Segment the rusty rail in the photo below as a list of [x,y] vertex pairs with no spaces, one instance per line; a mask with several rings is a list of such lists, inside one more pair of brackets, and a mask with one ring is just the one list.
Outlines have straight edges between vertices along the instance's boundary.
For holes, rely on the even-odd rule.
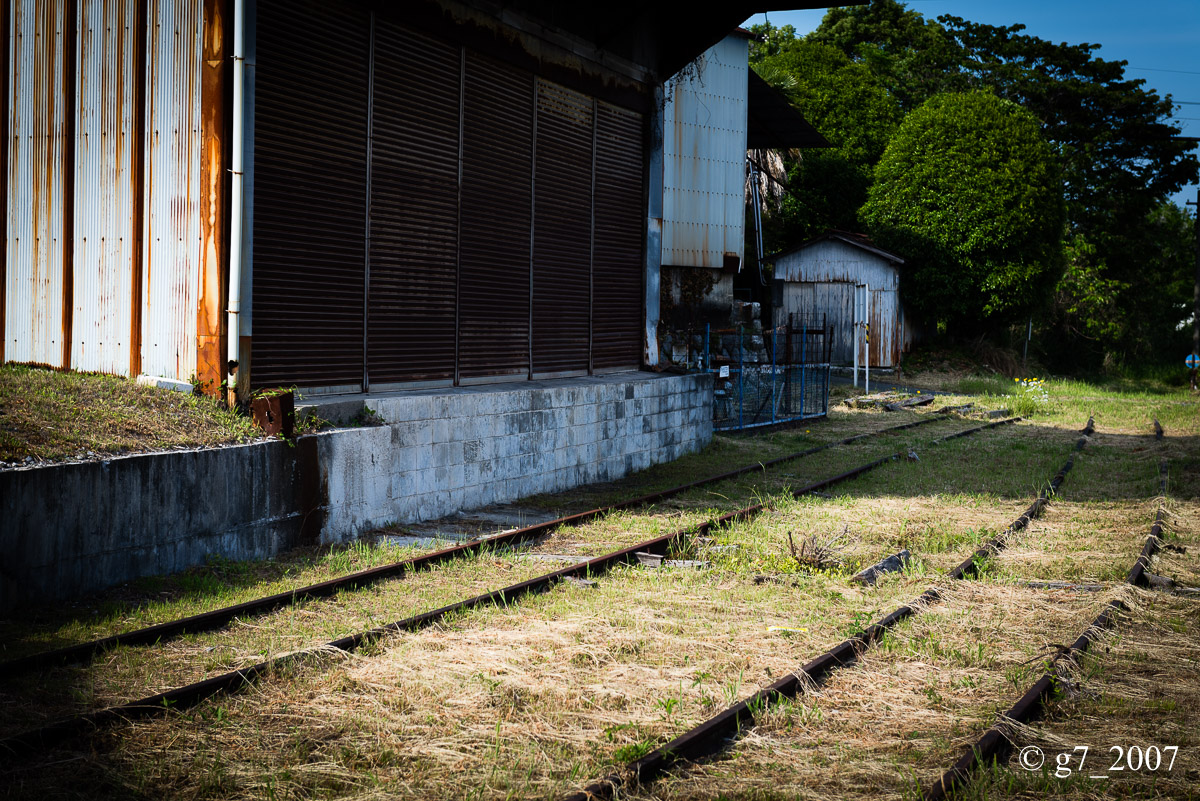
[[169,640],[187,633],[194,633],[216,629],[237,618],[262,614],[303,601],[330,596],[342,590],[361,588],[382,580],[401,577],[410,572],[472,554],[485,548],[503,544],[516,543],[546,535],[558,527],[582,525],[613,511],[652,504],[696,488],[728,480],[871,437],[880,436],[948,419],[944,417],[930,417],[923,419],[849,437],[610,505],[517,529],[495,536],[476,539],[447,548],[321,582],[206,612],[86,642],[34,654],[0,663],[0,678],[53,665],[87,661],[118,645],[147,645]]
[[[618,565],[637,561],[636,552],[665,554],[672,545],[684,539],[703,535],[740,520],[751,518],[768,508],[768,504],[760,503],[731,512],[698,525],[687,527],[665,535],[521,582],[325,643],[319,646],[268,659],[253,665],[127,703],[67,718],[0,740],[0,759],[23,755],[119,722],[161,714],[167,711],[189,708],[216,694],[235,692],[262,675],[306,656],[315,656],[333,649],[349,652],[389,634],[421,629],[451,614],[493,604],[501,604],[530,593],[546,591],[562,580],[600,574]],[[791,490],[794,496],[799,497],[853,478],[891,461],[903,459],[906,451],[898,451],[834,476]],[[972,428],[952,436],[962,436],[1014,422],[1021,418],[1011,418]]]
[[[630,778],[635,783],[649,782],[680,761],[697,759],[718,752],[747,725],[752,722],[755,712],[781,699],[794,697],[804,691],[807,686],[819,684],[838,668],[855,662],[859,654],[897,624],[915,614],[923,607],[940,600],[943,591],[936,587],[928,590],[908,605],[903,606],[804,665],[800,670],[785,676],[751,696],[733,705],[666,744],[627,764],[623,773],[609,775],[566,797],[565,801],[586,801],[614,797]],[[1009,535],[1025,528],[1031,520],[1041,514],[1049,498],[1056,493],[1094,429],[1094,420],[1090,417],[1071,455],[1030,507],[999,535],[969,557],[950,573],[950,579],[962,579],[978,573],[981,558],[1002,550]],[[938,440],[943,442],[969,433],[961,432]]]
[[[924,791],[923,798],[927,801],[942,801],[967,779],[978,766],[1002,759],[1010,752],[1012,744],[998,723],[988,729],[972,747],[941,777]],[[1022,722],[1030,721],[1042,710],[1056,683],[1056,674],[1047,671],[1001,719]],[[1111,628],[1120,612],[1128,609],[1121,600],[1112,600],[1070,647],[1054,659],[1071,658],[1086,651],[1103,630]],[[1127,579],[1128,584],[1137,586],[1146,584],[1145,572],[1151,558],[1161,545],[1161,534],[1164,510],[1161,504],[1144,547]],[[1163,459],[1160,463],[1160,489],[1165,493],[1167,477],[1167,462]],[[1162,440],[1162,428],[1155,419],[1155,440]]]
[[[925,790],[923,797],[926,801],[942,801],[971,774],[975,767],[1002,756],[1012,746],[1004,732],[997,726],[993,726],[938,780]],[[1025,693],[1003,717],[1021,723],[1031,719],[1043,708],[1046,699],[1053,691],[1057,676],[1048,672]],[[1115,622],[1116,615],[1127,608],[1121,600],[1112,600],[1062,656],[1073,656],[1087,651],[1090,645],[1102,631],[1111,627]]]

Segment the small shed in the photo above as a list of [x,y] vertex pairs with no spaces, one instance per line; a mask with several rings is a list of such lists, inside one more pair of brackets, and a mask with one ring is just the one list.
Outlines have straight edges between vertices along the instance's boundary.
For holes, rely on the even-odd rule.
[[[877,247],[864,235],[832,231],[769,258],[774,264],[774,319],[776,326],[786,323],[790,314],[824,315],[831,330],[831,361],[836,364],[853,363],[855,288],[866,286],[870,296],[869,323],[870,366],[893,367],[898,365],[902,354],[910,349],[916,336],[916,328],[901,304],[899,292],[901,257]],[[868,355],[860,345],[859,363]]]

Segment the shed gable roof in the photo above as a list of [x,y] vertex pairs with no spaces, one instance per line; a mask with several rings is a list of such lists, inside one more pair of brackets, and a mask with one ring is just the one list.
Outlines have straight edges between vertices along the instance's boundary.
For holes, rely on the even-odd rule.
[[831,230],[808,241],[766,257],[763,261],[774,262],[784,257],[797,253],[818,243],[828,241],[837,241],[876,255],[898,266],[906,263],[902,257],[878,247],[866,235]]

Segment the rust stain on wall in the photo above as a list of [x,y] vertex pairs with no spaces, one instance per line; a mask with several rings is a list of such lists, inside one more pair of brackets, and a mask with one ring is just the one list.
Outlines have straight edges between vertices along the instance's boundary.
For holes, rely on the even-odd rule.
[[228,18],[225,0],[203,0],[203,44],[201,86],[201,252],[199,298],[197,313],[197,373],[201,386],[210,394],[217,394],[224,375],[223,355],[225,351],[224,281],[226,277],[228,216],[228,186],[226,166],[229,161],[226,106],[227,66],[228,58],[225,26]]
[[147,52],[147,0],[138,0],[132,31],[136,41],[134,101],[135,109],[132,168],[129,174],[132,186],[133,210],[132,230],[135,241],[133,250],[130,316],[130,377],[135,377],[141,373],[142,355],[142,304],[144,257],[145,246],[144,223],[145,192],[143,186],[145,171],[146,116],[145,111],[146,102],[145,83]]
[[62,43],[63,68],[60,76],[61,84],[60,90],[64,99],[63,142],[62,241],[62,286],[61,291],[62,349],[61,366],[68,371],[71,367],[74,301],[73,294],[74,281],[73,258],[74,239],[75,125],[77,103],[75,58],[76,54],[76,28],[78,13],[76,0],[65,0]]

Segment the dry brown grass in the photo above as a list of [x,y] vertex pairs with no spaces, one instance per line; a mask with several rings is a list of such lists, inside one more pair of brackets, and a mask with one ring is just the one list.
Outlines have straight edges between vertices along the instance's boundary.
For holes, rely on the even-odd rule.
[[247,418],[237,416],[214,400],[139,385],[130,380],[98,374],[72,373],[13,365],[0,366],[0,462],[59,460],[174,448],[208,446],[245,441],[262,434]]
[[[833,451],[645,509],[615,514],[546,539],[526,551],[494,553],[152,649],[121,649],[91,670],[54,672],[9,689],[8,730],[37,716],[21,706],[43,697],[68,710],[125,698],[277,653],[291,651],[560,566],[535,557],[593,555],[687,526],[758,499],[770,509],[676,555],[711,563],[707,570],[622,568],[599,577],[597,588],[565,586],[509,604],[451,616],[432,629],[386,638],[354,655],[316,652],[234,696],[214,699],[192,710],[109,730],[81,750],[62,749],[8,777],[19,792],[30,796],[244,798],[283,797],[551,798],[583,786],[785,674],[934,585],[946,586],[947,596],[896,629],[853,668],[837,672],[819,693],[768,709],[727,755],[642,789],[648,797],[905,797],[941,771],[1038,677],[1047,644],[1071,642],[1113,594],[1144,540],[1157,505],[1157,458],[1166,449],[1187,453],[1185,441],[1146,447],[1149,438],[1118,435],[1104,422],[1044,515],[985,566],[981,580],[948,584],[943,573],[1019,516],[1070,452],[1085,417],[1036,421],[933,446],[930,440],[970,424],[953,420]],[[841,413],[824,428],[731,439],[719,459],[750,457],[761,440],[763,458],[903,418],[866,411]],[[1190,549],[1157,557],[1153,570],[1195,575],[1199,506],[1172,493],[1169,541]],[[803,571],[789,552],[788,539],[841,532],[848,526],[855,537],[842,568]],[[895,461],[832,490],[833,497],[792,498],[789,489],[903,448],[917,450],[920,462]],[[914,552],[913,564],[872,588],[850,584],[849,572],[903,547]],[[1097,579],[1113,586],[1102,593],[1034,590],[1022,583],[1033,577]],[[627,482],[585,496],[614,498],[639,488]]]

